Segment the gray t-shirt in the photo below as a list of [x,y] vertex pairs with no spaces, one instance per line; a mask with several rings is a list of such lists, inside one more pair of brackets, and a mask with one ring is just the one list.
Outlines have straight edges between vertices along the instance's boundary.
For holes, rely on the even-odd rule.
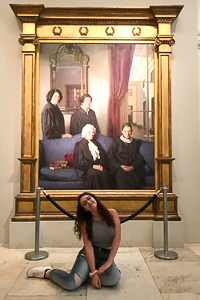
[[108,226],[104,219],[101,221],[97,221],[93,219],[92,229],[93,233],[93,235],[92,244],[97,247],[104,248],[108,248],[112,246],[112,244],[114,236],[114,229],[112,226]]

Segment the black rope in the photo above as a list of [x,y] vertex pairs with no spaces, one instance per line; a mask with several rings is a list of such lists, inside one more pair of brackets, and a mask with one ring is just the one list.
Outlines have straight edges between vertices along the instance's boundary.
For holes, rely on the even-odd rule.
[[[140,209],[129,216],[121,220],[121,224],[124,223],[133,218],[139,214],[149,206],[157,197],[161,191],[161,189],[157,191],[144,206],[143,205]],[[76,217],[68,212],[63,208],[56,202],[53,200],[47,192],[43,190],[43,192],[47,199],[57,208],[66,215],[71,218],[75,220],[76,218]]]
[[144,206],[143,205],[140,209],[129,216],[121,220],[121,224],[124,223],[133,218],[139,214],[147,208],[157,197],[161,191],[161,189],[157,191]]
[[76,217],[68,212],[57,203],[53,200],[47,192],[43,190],[43,192],[44,194],[51,203],[62,212],[69,217],[75,220],[76,218]]

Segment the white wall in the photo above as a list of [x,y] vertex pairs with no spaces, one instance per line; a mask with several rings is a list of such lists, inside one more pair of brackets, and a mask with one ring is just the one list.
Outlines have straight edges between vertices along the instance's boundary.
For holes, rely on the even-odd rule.
[[[199,117],[200,115],[200,0],[198,0],[198,84],[199,100]],[[200,121],[199,123],[199,149],[200,147]]]
[[[148,0],[123,0],[102,0],[100,6],[148,6],[151,4],[184,4],[185,6],[178,19],[173,26],[173,32],[176,42],[172,49],[172,124],[173,128],[172,137],[173,155],[176,159],[173,165],[173,191],[179,196],[179,213],[182,218],[184,226],[184,242],[200,242],[200,235],[199,231],[200,225],[200,189],[199,184],[200,180],[199,165],[200,161],[199,154],[199,111],[198,88],[198,71],[197,32],[197,0],[183,0],[156,0],[152,1]],[[0,49],[1,65],[0,79],[1,87],[0,114],[0,130],[1,150],[0,197],[1,204],[0,215],[0,244],[7,244],[8,240],[9,222],[14,214],[14,198],[20,190],[19,180],[20,168],[20,164],[16,158],[20,157],[21,149],[20,139],[21,133],[21,47],[18,43],[19,34],[21,29],[21,25],[15,17],[6,0],[1,0],[0,5],[0,35],[1,45]],[[99,1],[87,0],[83,1],[75,0],[53,0],[12,0],[11,3],[19,3],[42,4],[42,2],[47,6],[99,6]]]
[[200,180],[199,147],[199,111],[198,88],[197,41],[197,9],[195,9],[195,1],[186,3],[181,13],[181,18],[173,26],[173,32],[175,36],[176,43],[173,48],[172,59],[172,143],[172,156],[176,158],[173,164],[173,189],[179,198],[179,213],[182,218],[184,226],[184,240],[190,242],[200,240],[199,224],[200,220],[199,216],[200,210],[200,199],[199,184]]

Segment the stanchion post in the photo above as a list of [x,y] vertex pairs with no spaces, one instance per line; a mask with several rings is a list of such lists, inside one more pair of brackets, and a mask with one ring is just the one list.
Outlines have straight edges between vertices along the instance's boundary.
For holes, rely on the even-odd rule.
[[40,218],[40,193],[41,189],[42,188],[38,187],[36,189],[36,211],[35,228],[35,251],[32,251],[25,254],[25,259],[30,260],[40,260],[44,259],[48,257],[48,252],[44,251],[39,251],[39,236]]
[[39,235],[40,219],[39,221],[40,217],[40,188],[38,188],[40,187],[36,188],[36,212],[35,229],[35,254],[36,256],[39,255]]
[[164,229],[164,253],[166,257],[168,250],[168,214],[167,197],[167,187],[163,187],[163,215],[164,219],[163,223]]
[[178,258],[178,254],[177,253],[173,251],[169,251],[168,248],[168,215],[167,198],[167,192],[168,188],[167,187],[163,187],[163,218],[164,238],[164,250],[158,250],[154,252],[154,256],[160,259],[169,260],[174,260]]

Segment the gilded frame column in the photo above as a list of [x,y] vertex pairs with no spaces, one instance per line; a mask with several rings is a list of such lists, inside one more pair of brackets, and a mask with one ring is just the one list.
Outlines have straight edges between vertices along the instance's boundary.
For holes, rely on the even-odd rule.
[[36,96],[36,78],[37,68],[36,57],[39,47],[39,42],[37,38],[36,31],[36,23],[40,13],[43,6],[39,5],[39,6],[36,5],[32,7],[32,12],[28,14],[23,13],[19,16],[23,24],[23,33],[20,35],[19,42],[22,46],[22,104],[21,139],[21,158],[19,158],[21,165],[21,172],[20,193],[35,193],[35,190],[37,182],[36,175],[38,167],[36,163],[38,159],[37,148],[37,141],[38,137],[37,130],[37,114],[38,112]]
[[157,17],[158,27],[158,34],[155,41],[155,44],[157,48],[156,55],[156,64],[157,80],[156,85],[157,107],[157,117],[155,118],[157,123],[157,131],[156,135],[157,139],[157,145],[160,145],[155,149],[156,169],[156,189],[160,187],[168,187],[168,192],[172,192],[172,162],[175,158],[172,158],[172,146],[171,123],[171,46],[173,46],[175,42],[171,33],[171,24],[173,20],[172,18],[167,18]]
[[33,179],[35,176],[35,164],[36,160],[35,155],[35,145],[34,136],[33,132],[35,131],[35,120],[33,119],[35,115],[35,77],[36,67],[35,63],[36,59],[35,46],[33,43],[26,43],[23,45],[22,56],[22,107],[21,142],[22,146],[21,157],[19,160],[21,161],[21,186],[20,191],[21,193],[28,192],[34,192],[35,188],[35,183]]

